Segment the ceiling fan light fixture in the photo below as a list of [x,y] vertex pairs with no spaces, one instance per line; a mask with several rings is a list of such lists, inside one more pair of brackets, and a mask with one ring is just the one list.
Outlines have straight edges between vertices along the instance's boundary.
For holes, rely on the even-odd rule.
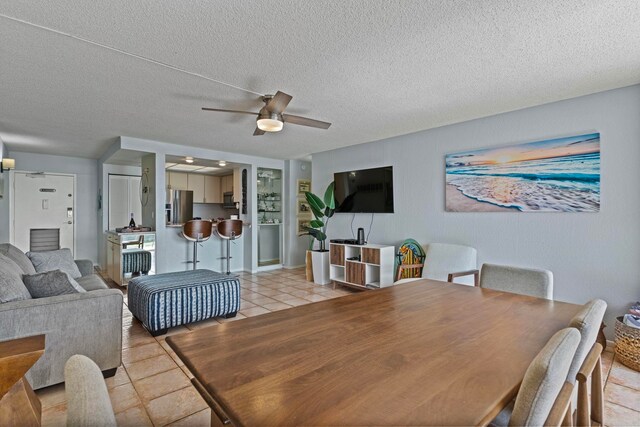
[[265,111],[264,107],[257,119],[257,128],[265,132],[280,132],[283,128],[283,121],[281,115],[277,113]]

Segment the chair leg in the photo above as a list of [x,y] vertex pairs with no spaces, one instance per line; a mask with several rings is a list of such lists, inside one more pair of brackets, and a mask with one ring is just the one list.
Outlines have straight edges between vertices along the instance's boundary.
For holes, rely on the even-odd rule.
[[571,402],[569,402],[569,404],[563,420],[562,421],[562,426],[565,427],[573,427],[573,410]]
[[227,239],[226,242],[226,246],[227,266],[227,270],[226,274],[229,275],[230,273],[230,239]]
[[117,371],[117,367],[115,368],[113,368],[102,371],[103,377],[106,378],[114,377]]
[[197,242],[194,242],[194,246],[193,263],[193,270],[196,270],[197,268],[197,254],[198,250],[197,249]]
[[602,378],[601,357],[599,357],[595,365],[591,381],[591,418],[603,426],[604,424],[604,410],[603,387]]
[[590,426],[591,424],[590,420],[589,401],[587,386],[586,382],[578,380],[578,390],[577,413],[577,418],[576,425],[581,427],[586,426]]

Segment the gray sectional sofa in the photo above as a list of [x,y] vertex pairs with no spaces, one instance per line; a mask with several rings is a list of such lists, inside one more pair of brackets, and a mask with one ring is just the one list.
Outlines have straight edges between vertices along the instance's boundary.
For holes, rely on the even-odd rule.
[[[45,334],[45,352],[39,360],[27,373],[26,377],[33,388],[37,389],[63,382],[65,362],[74,354],[82,354],[93,360],[100,368],[105,376],[114,375],[121,363],[123,294],[118,290],[109,288],[98,275],[94,274],[92,261],[77,259],[76,264],[82,276],[75,280],[88,292],[62,295],[34,299],[30,298],[0,303],[0,341],[41,334]],[[13,245],[0,243],[0,264],[0,275],[17,273],[21,277],[26,274],[31,274],[29,258]],[[13,263],[6,261],[8,257]],[[20,271],[16,271],[16,264]]]

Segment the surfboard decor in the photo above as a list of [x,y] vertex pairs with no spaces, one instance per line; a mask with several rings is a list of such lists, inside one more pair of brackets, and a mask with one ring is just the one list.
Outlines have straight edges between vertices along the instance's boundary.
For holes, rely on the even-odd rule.
[[401,245],[396,256],[396,280],[407,278],[420,278],[422,275],[422,266],[410,268],[400,268],[400,266],[410,266],[424,263],[425,255],[424,249],[418,242],[413,239],[406,239]]

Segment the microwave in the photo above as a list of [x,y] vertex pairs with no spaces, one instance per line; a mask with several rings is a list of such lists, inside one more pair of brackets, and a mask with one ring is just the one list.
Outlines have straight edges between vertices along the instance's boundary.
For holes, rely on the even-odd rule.
[[224,192],[223,195],[223,208],[229,208],[234,209],[236,208],[236,204],[233,199],[233,192]]

